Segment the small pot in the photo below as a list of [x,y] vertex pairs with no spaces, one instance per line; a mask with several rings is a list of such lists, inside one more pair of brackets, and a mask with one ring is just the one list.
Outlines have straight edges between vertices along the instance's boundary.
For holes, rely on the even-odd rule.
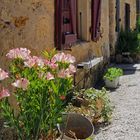
[[62,117],[63,123],[59,125],[59,130],[61,134],[61,135],[60,139],[65,140],[76,140],[74,139],[81,140],[87,140],[85,139],[89,138],[93,139],[94,137],[94,128],[91,122],[85,117],[79,114],[75,113],[70,113],[63,115],[63,119]]
[[119,84],[119,77],[117,77],[117,78],[111,81],[107,79],[105,79],[105,86],[108,88],[117,88],[117,87]]

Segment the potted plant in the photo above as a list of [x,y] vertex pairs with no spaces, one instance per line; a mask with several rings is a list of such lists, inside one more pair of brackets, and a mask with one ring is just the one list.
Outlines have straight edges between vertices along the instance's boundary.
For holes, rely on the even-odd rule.
[[119,79],[121,75],[122,77],[123,73],[122,69],[113,67],[112,67],[108,69],[104,76],[105,84],[106,87],[109,88],[117,88],[117,87],[119,84]]
[[103,88],[100,90],[98,90],[94,88],[91,88],[87,89],[83,89],[79,91],[75,92],[75,96],[73,97],[72,104],[70,104],[66,107],[65,112],[69,113],[70,112],[81,114],[85,116],[94,124],[102,123],[106,123],[110,122],[112,114],[112,108],[110,100],[108,94],[107,90],[104,88]]

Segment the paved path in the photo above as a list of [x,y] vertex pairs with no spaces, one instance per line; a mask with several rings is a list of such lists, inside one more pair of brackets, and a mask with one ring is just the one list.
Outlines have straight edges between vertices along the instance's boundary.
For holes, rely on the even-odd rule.
[[114,113],[113,118],[112,124],[107,127],[103,128],[101,128],[101,130],[96,136],[95,140],[140,140],[140,71],[126,71],[126,73],[127,75],[122,76],[120,80],[121,86],[115,91],[111,92],[111,94],[110,94],[113,105],[115,105]]

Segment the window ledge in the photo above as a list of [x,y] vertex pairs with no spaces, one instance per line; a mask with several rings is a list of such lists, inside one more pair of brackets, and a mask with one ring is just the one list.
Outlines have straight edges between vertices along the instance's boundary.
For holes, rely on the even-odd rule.
[[95,66],[101,62],[103,61],[103,57],[99,57],[95,58],[90,61],[84,62],[80,62],[82,63],[77,64],[77,68],[88,69],[89,69]]

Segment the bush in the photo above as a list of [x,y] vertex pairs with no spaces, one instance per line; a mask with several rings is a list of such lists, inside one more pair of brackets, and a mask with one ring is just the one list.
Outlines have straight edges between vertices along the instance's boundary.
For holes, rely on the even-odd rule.
[[122,29],[119,35],[117,47],[117,53],[121,53],[120,54],[124,52],[129,52],[133,54],[134,53],[140,53],[140,37],[139,37],[140,35],[138,31],[122,31]]
[[[102,90],[98,90],[93,88],[88,88],[90,89],[86,89],[80,90],[81,91],[75,93],[76,95],[73,100],[73,105],[69,105],[66,110],[66,112],[74,112],[79,113],[85,116],[90,119],[91,119],[94,124],[98,123],[109,122],[111,118],[112,114],[112,108],[108,94],[108,93],[105,88],[102,88]],[[76,106],[75,102],[80,102],[80,106],[78,105],[80,107],[76,107]],[[73,106],[74,104],[75,106]]]
[[[14,91],[10,93],[10,90],[3,88],[0,94],[0,106],[2,109],[2,114],[6,121],[8,126],[12,127],[16,130],[18,135],[18,139],[23,139],[38,140],[39,138],[44,139],[42,138],[49,136],[47,135],[52,135],[54,129],[55,129],[57,122],[61,119],[61,114],[64,108],[65,98],[66,95],[73,85],[73,74],[76,70],[73,64],[75,62],[75,58],[71,55],[62,53],[58,53],[54,50],[50,51],[45,51],[44,53],[45,57],[30,56],[30,51],[25,48],[17,48],[9,51],[7,56],[11,61],[10,66],[9,73],[5,72],[4,70],[0,69],[0,81],[5,80],[3,79],[9,78],[13,87],[14,87]],[[15,111],[8,101],[7,97],[12,95],[15,97],[17,101],[18,113],[15,113]]]
[[139,33],[140,31],[140,16],[137,20],[137,29]]

